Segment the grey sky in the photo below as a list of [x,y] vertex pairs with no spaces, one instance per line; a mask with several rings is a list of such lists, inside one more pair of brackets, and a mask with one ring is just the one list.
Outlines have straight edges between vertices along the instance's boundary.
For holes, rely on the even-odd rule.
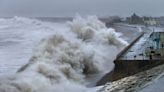
[[77,13],[79,13],[81,15],[93,15],[104,16],[113,15],[128,16],[135,12],[136,13],[140,15],[156,16],[160,16],[164,15],[164,0],[0,0],[0,16],[73,16]]

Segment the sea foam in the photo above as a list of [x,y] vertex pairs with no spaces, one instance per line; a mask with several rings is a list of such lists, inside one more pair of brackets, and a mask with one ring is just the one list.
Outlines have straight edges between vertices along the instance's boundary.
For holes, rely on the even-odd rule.
[[[128,43],[119,37],[120,35],[114,29],[105,27],[105,24],[98,20],[97,16],[90,16],[86,18],[83,18],[77,15],[73,20],[67,23],[67,30],[53,30],[57,33],[47,38],[42,40],[35,49],[33,54],[31,58],[27,64],[20,69],[18,71],[13,77],[6,78],[2,81],[0,81],[0,92],[86,92],[91,88],[87,88],[86,84],[90,81],[86,80],[89,75],[92,75],[102,73],[109,71],[113,68],[113,61],[116,57],[116,56]],[[15,17],[12,21],[23,22],[28,23],[35,23],[30,21],[30,19],[19,18]]]

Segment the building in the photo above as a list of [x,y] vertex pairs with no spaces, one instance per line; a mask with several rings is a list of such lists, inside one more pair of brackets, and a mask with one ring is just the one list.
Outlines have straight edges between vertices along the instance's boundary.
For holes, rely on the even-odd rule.
[[[158,32],[154,32],[150,35],[150,39],[149,43],[152,48],[154,51],[154,53],[159,55],[163,57],[164,55],[164,32],[160,31]],[[146,51],[144,52],[148,52],[150,51]]]
[[148,20],[144,20],[144,23],[147,25],[152,25],[150,26],[157,25],[158,24],[155,19],[150,19]]

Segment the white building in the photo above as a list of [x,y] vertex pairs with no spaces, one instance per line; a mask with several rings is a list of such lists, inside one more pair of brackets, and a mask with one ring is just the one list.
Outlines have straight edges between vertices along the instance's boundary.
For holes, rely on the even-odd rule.
[[157,25],[157,21],[155,19],[151,19],[149,20],[145,20],[144,23],[149,25],[153,25],[151,26],[156,25]]

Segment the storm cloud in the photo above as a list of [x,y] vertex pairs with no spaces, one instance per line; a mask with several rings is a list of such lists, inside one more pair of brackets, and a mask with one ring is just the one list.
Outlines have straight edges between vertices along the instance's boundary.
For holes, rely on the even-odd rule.
[[24,16],[36,17],[43,16],[47,17],[57,16],[73,16],[77,13],[79,13],[81,15],[89,15],[108,16],[117,15],[124,16],[128,16],[135,12],[136,13],[140,15],[155,16],[160,16],[164,15],[164,0],[0,0],[0,16]]

